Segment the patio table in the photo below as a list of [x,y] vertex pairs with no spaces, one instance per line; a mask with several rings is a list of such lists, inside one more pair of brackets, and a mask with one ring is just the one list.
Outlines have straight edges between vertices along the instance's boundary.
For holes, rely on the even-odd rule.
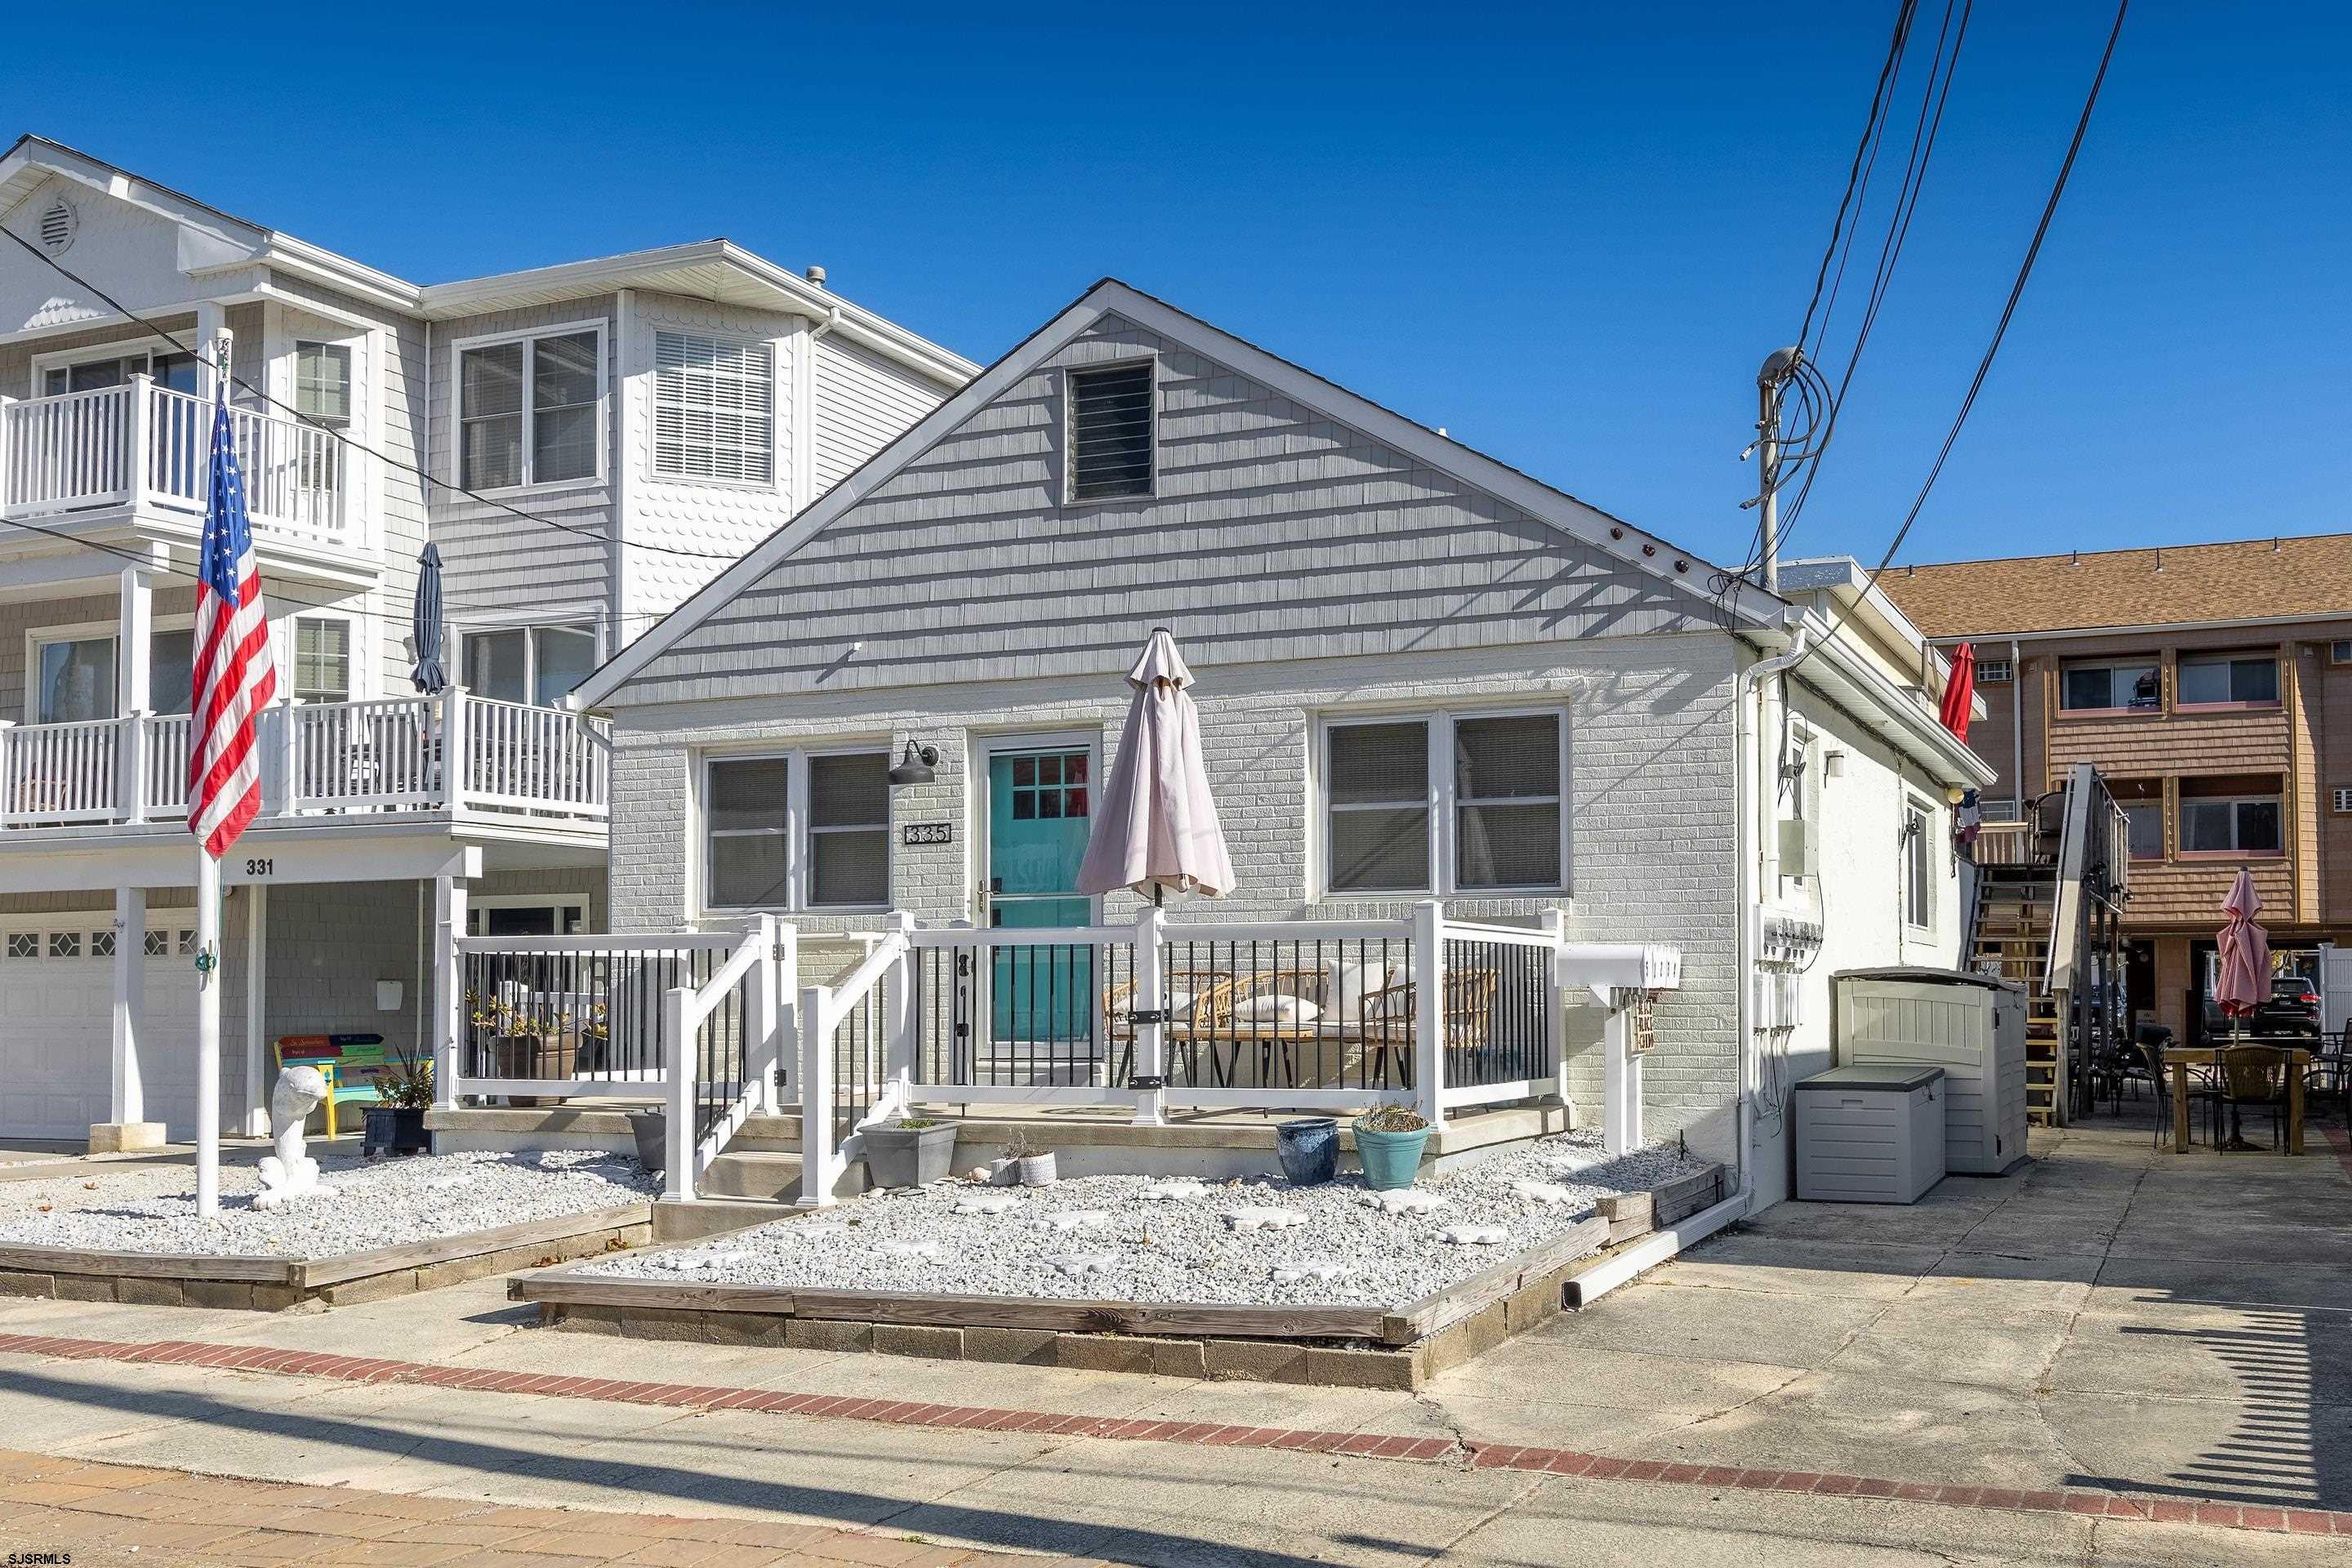
[[[2225,1047],[2167,1048],[2163,1057],[2170,1077],[2170,1094],[2176,1152],[2187,1152],[2191,1145],[2188,1068],[2192,1066],[2216,1067]],[[2299,1047],[2284,1047],[2288,1054],[2286,1153],[2296,1156],[2304,1152],[2305,1074],[2313,1058],[2310,1050]],[[2234,1044],[2272,1045],[2277,1042],[2249,1038]]]

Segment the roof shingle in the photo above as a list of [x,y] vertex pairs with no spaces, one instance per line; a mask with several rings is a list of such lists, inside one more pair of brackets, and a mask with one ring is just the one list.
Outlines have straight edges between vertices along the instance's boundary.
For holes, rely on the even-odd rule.
[[2352,616],[2352,534],[2333,534],[1894,567],[1878,584],[1929,637],[1945,637],[2296,616]]

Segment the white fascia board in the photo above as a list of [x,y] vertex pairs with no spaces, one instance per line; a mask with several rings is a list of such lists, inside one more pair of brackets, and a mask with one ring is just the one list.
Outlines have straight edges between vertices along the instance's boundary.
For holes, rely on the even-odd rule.
[[[1190,346],[1243,374],[1504,500],[1605,553],[1705,600],[1713,566],[1684,552],[1659,559],[1671,546],[1514,470],[1120,283],[1106,279],[1032,334],[631,644],[573,692],[571,705],[588,710],[605,705],[620,688],[709,617],[1024,376],[1109,314],[1122,317]],[[1780,630],[1796,619],[1793,605],[1752,585],[1739,584],[1725,599],[1726,610],[1751,629]],[[1675,558],[1689,562],[1689,571],[1676,574],[1670,565]]]
[[418,308],[430,319],[448,320],[499,308],[500,301],[520,293],[574,292],[584,295],[633,288],[660,290],[660,275],[681,267],[715,264],[732,268],[771,296],[766,308],[822,321],[838,319],[833,328],[924,375],[950,386],[961,385],[979,371],[980,365],[722,238],[429,286],[419,292]]
[[[1865,656],[1829,632],[1827,624],[1810,617],[1813,635],[1807,660],[1790,672],[1791,678],[1816,687],[1825,698],[1854,710],[1853,716],[1946,785],[1983,788],[1995,781],[1998,772],[1950,732],[1916,694],[1888,679]],[[1787,646],[1789,638],[1775,637],[1763,640],[1777,652]]]
[[1936,637],[1932,643],[1940,649],[1953,648],[1966,642],[1981,645],[2098,638],[2126,638],[2211,630],[2282,629],[2303,626],[2337,626],[2352,621],[2352,610],[2272,616],[2227,618],[2009,632],[1999,631]]
[[[253,883],[319,884],[429,879],[442,876],[475,879],[482,875],[483,848],[458,842],[446,821],[371,836],[301,829],[269,831],[257,823],[221,863],[222,880],[227,886]],[[159,825],[153,829],[102,831],[90,837],[19,844],[0,839],[0,894],[96,890],[126,886],[178,887],[194,884],[194,847],[183,825]]]

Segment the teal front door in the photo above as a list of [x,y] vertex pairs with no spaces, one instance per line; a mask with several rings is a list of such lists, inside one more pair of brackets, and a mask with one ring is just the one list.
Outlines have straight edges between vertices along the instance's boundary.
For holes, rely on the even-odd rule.
[[[1090,757],[1085,748],[993,753],[990,759],[989,875],[991,925],[1007,928],[1075,927],[1089,924],[1092,901],[1074,889],[1092,825]],[[1090,1058],[1094,1010],[1094,948],[1059,945],[997,949],[992,970],[992,1011],[995,1040],[1022,1047],[1048,1047],[1045,1051],[1020,1050],[1041,1066],[1074,1061],[1080,1042]]]

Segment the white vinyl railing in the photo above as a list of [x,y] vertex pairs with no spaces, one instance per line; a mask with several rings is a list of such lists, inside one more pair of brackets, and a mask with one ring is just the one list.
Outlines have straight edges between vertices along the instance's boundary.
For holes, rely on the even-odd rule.
[[1385,1103],[1412,1105],[1434,1126],[1464,1110],[1567,1093],[1562,1010],[1589,999],[1606,1008],[1605,1137],[1615,1152],[1640,1146],[1639,1011],[1649,997],[1680,986],[1680,950],[1657,944],[1569,942],[1557,913],[1535,928],[1453,921],[1428,900],[1402,921],[1173,921],[1151,909],[1129,924],[1061,928],[922,926],[901,911],[848,976],[791,994],[799,945],[794,928],[761,916],[749,933],[444,940],[442,994],[453,1002],[443,1029],[445,1104],[467,1095],[656,1100],[668,1108],[666,1195],[686,1198],[749,1115],[779,1110],[785,1068],[797,1071],[803,1205],[829,1205],[870,1127],[921,1105],[1079,1104],[1126,1108],[1139,1123],[1158,1123],[1168,1108],[1339,1110]]
[[[256,723],[263,791],[263,820],[432,810],[598,823],[606,817],[610,744],[604,723],[572,712],[481,700],[453,687],[435,695],[345,702],[272,705]],[[169,819],[185,809],[190,746],[188,716],[147,713],[110,720],[24,726],[0,721],[0,829],[91,823],[134,824]]]
[[[31,517],[108,506],[151,507],[200,514],[208,496],[212,405],[203,398],[157,386],[143,374],[118,387],[22,400],[0,397],[0,517]],[[230,417],[252,523],[257,531],[318,544],[348,545],[355,542],[355,510],[349,505],[348,458],[333,433],[271,412],[232,407]]]

